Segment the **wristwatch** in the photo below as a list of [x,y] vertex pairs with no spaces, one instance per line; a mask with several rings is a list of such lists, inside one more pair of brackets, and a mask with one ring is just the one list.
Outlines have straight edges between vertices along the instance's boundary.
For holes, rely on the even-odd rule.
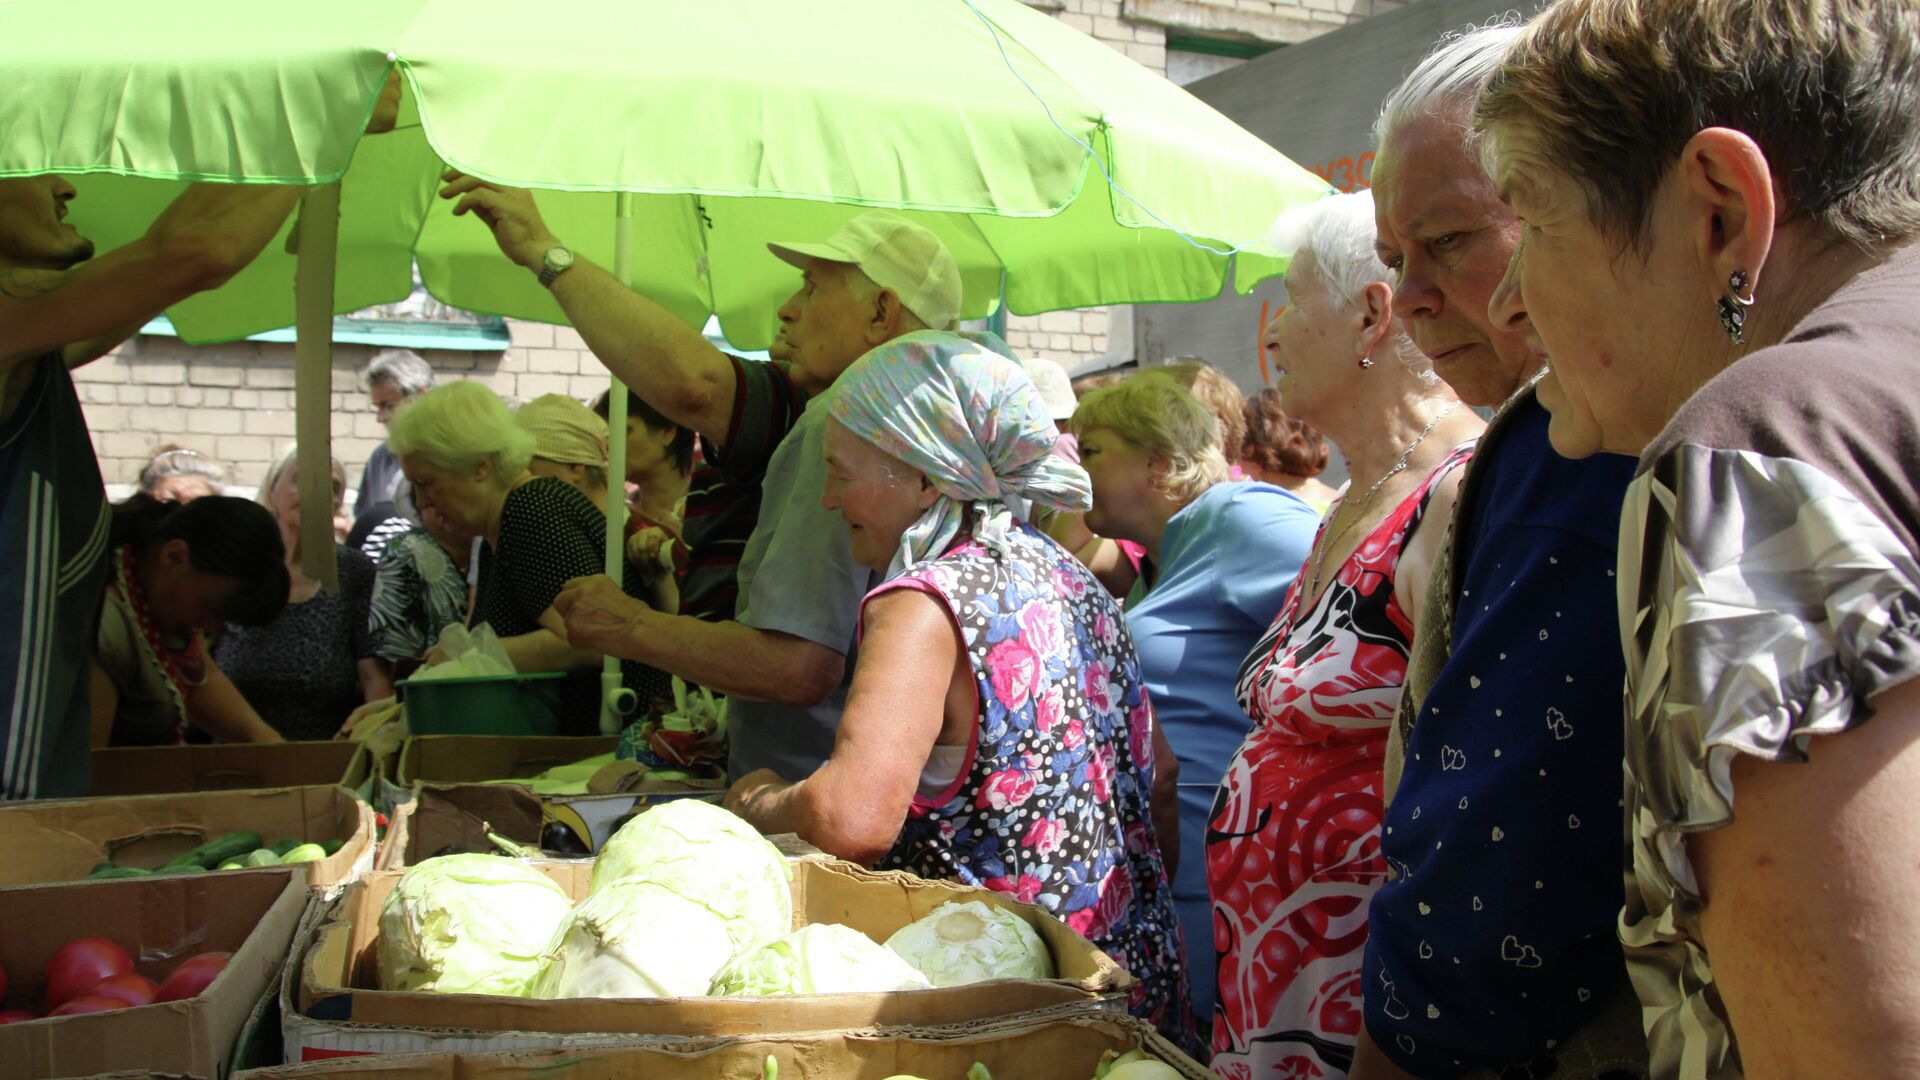
[[575,257],[573,252],[565,246],[555,245],[545,252],[541,268],[538,272],[539,283],[544,287],[550,288],[555,280],[563,273],[574,265]]

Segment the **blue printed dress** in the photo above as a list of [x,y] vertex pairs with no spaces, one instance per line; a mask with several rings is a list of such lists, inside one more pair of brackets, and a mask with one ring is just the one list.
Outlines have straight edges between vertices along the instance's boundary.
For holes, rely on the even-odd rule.
[[1132,641],[1117,603],[1079,562],[1028,524],[1010,530],[1006,555],[965,537],[939,558],[922,563],[868,595],[906,586],[941,600],[960,629],[976,682],[980,720],[966,763],[949,789],[916,800],[894,846],[878,865],[933,878],[957,880],[1042,906],[1115,959],[1139,980],[1128,1007],[1182,1046],[1193,1046],[1193,1026],[1171,889],[1160,856],[1148,805],[1153,771],[1152,718]]

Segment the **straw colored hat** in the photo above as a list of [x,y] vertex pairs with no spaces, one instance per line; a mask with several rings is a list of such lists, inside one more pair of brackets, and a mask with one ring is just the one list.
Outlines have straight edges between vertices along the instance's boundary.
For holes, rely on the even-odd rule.
[[560,394],[554,393],[540,396],[522,406],[514,415],[517,423],[535,439],[534,455],[561,464],[573,464],[605,468],[608,461],[608,427],[605,421],[576,399]]

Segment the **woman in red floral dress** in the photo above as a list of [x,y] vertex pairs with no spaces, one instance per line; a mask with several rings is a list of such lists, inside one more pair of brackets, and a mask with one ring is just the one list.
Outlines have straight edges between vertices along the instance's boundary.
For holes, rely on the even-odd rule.
[[1306,209],[1287,282],[1290,305],[1268,328],[1262,343],[1276,354],[1286,412],[1326,434],[1343,453],[1355,481],[1333,505],[1276,620],[1242,665],[1236,693],[1255,725],[1226,771],[1214,803],[1205,848],[1219,970],[1211,1066],[1229,1079],[1344,1077],[1362,1021],[1360,977],[1368,899],[1387,874],[1380,848],[1382,754],[1407,670],[1417,604],[1447,532],[1460,473],[1483,424],[1439,381],[1393,318],[1388,272],[1372,254],[1373,209],[1365,193],[1331,198]]

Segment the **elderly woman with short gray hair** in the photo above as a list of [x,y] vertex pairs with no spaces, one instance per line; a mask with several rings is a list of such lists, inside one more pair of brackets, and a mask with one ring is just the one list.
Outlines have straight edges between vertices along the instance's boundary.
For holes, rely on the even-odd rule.
[[[438,512],[454,533],[484,537],[478,592],[470,621],[490,623],[519,672],[562,671],[571,673],[563,690],[563,734],[598,733],[600,652],[573,647],[556,629],[560,624],[549,608],[567,581],[605,572],[605,515],[583,493],[557,476],[536,476],[529,470],[538,448],[535,436],[519,424],[496,393],[480,383],[461,381],[431,390],[401,410],[392,422],[390,440],[412,489],[412,498],[421,512]],[[664,673],[634,661],[622,661],[624,683],[639,696],[642,713],[671,689]],[[624,574],[627,595],[645,602],[639,574]]]
[[1205,860],[1219,960],[1212,1065],[1224,1075],[1345,1075],[1359,1037],[1368,901],[1388,875],[1380,848],[1384,751],[1412,654],[1414,622],[1450,521],[1460,474],[1484,425],[1434,373],[1394,315],[1391,273],[1375,256],[1373,198],[1363,193],[1330,197],[1280,221],[1275,240],[1293,255],[1286,277],[1288,305],[1264,332],[1285,411],[1325,434],[1346,459],[1352,478],[1321,524],[1276,615],[1241,660],[1234,694],[1253,726],[1227,766],[1207,823]]

